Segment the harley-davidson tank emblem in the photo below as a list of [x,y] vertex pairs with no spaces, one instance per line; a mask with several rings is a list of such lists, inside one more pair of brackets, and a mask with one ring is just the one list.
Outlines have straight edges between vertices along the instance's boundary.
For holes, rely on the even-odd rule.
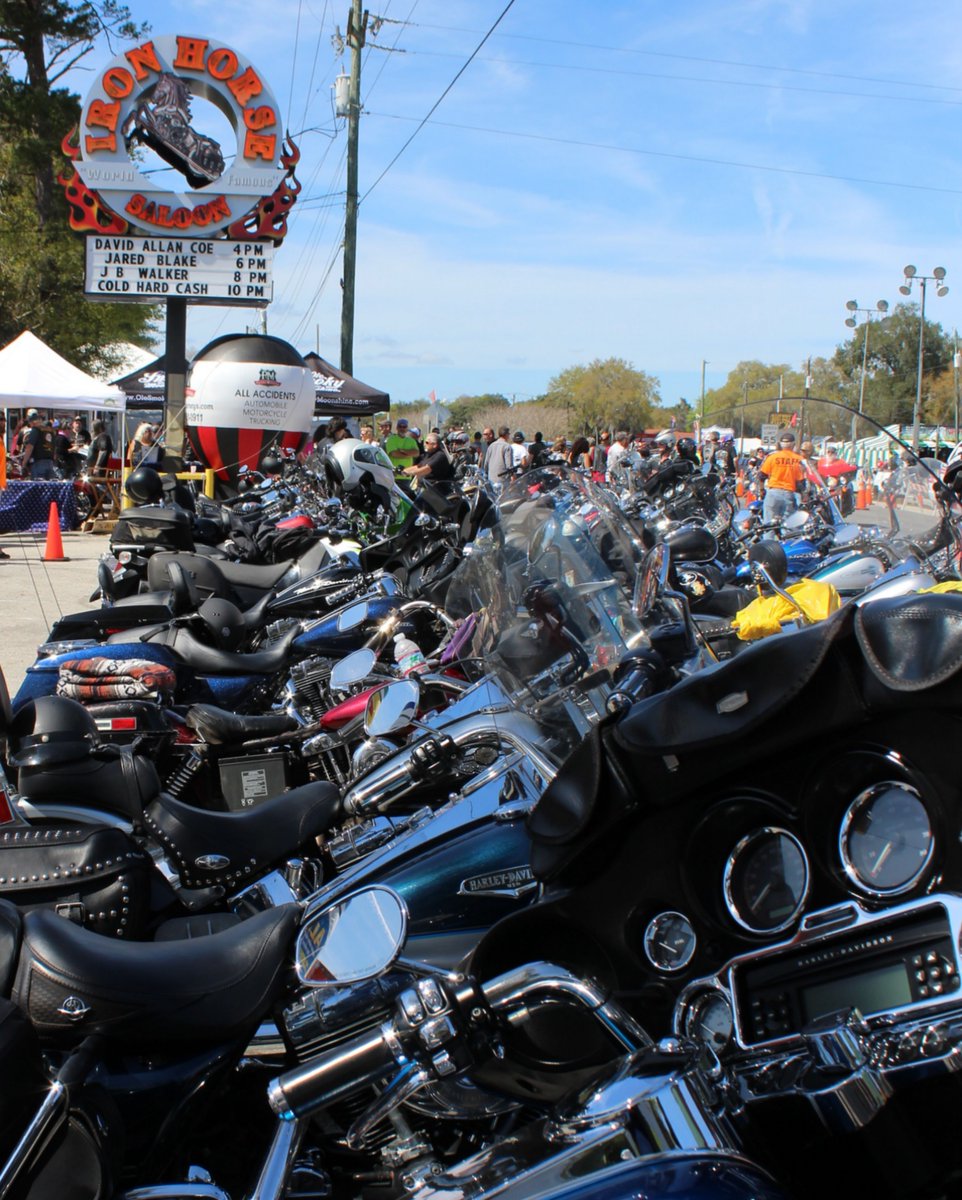
[[459,888],[459,894],[477,896],[500,896],[510,898],[519,898],[536,888],[537,883],[529,866],[520,865],[493,872],[473,876],[463,880]]

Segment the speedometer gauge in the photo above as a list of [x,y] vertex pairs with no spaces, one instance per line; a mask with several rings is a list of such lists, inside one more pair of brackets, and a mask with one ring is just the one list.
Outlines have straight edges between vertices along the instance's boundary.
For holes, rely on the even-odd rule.
[[808,894],[810,880],[808,859],[799,840],[786,830],[773,827],[763,827],[742,838],[732,851],[725,865],[723,884],[726,905],[733,919],[745,929],[755,933],[777,932],[788,928],[801,913]]
[[909,785],[899,782],[883,782],[869,788],[858,795],[846,810],[839,833],[839,852],[845,873],[857,888],[872,896],[888,896],[908,891],[918,882],[930,862],[934,848],[934,837],[929,815],[919,793]]

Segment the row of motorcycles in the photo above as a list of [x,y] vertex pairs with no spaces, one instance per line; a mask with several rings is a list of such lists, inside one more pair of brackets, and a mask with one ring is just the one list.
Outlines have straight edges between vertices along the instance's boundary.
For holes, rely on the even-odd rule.
[[[738,503],[733,482],[680,468],[645,486],[604,487],[562,466],[526,471],[499,489],[474,473],[452,488],[399,493],[381,451],[347,438],[317,463],[271,471],[222,505],[192,503],[154,472],[137,479],[97,575],[101,606],[59,619],[12,700],[0,693],[3,754],[0,784],[0,1196],[203,1200],[329,1197],[773,1198],[862,1193],[925,1200],[961,1194],[962,1162],[953,1133],[962,1027],[962,801],[953,754],[960,718],[962,620],[954,475],[917,460],[888,495],[889,526],[847,523],[817,488],[779,529]],[[761,593],[785,600],[785,615],[771,635],[747,641],[739,616]],[[797,603],[793,582],[825,573],[840,599],[821,621]]]

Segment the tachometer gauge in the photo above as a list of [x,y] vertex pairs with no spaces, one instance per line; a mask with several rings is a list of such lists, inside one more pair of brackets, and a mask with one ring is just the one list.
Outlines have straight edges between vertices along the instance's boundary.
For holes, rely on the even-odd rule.
[[674,911],[663,911],[649,921],[644,934],[644,951],[649,960],[658,970],[670,973],[680,971],[690,963],[697,945],[697,938],[691,923],[684,914]]
[[795,836],[781,828],[763,827],[742,838],[732,851],[725,865],[723,884],[726,905],[733,919],[745,929],[755,933],[768,933],[781,931],[789,927],[801,913],[808,894],[810,879],[808,859],[801,844]]
[[883,782],[866,789],[855,798],[846,810],[839,833],[839,852],[845,873],[855,886],[865,893],[875,896],[888,896],[908,891],[918,882],[930,862],[934,849],[934,835],[928,812],[918,792],[909,785],[899,782]]

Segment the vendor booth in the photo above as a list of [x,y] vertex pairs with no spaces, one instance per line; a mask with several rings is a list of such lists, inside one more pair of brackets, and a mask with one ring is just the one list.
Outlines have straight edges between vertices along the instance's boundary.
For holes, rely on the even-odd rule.
[[[29,331],[25,331],[0,351],[0,408],[65,409],[76,412],[123,413],[125,405],[124,393],[118,388],[102,383],[65,360]],[[73,482],[47,481],[10,481],[0,496],[0,531],[45,529],[51,501],[57,501],[61,529],[71,529],[78,523]]]

